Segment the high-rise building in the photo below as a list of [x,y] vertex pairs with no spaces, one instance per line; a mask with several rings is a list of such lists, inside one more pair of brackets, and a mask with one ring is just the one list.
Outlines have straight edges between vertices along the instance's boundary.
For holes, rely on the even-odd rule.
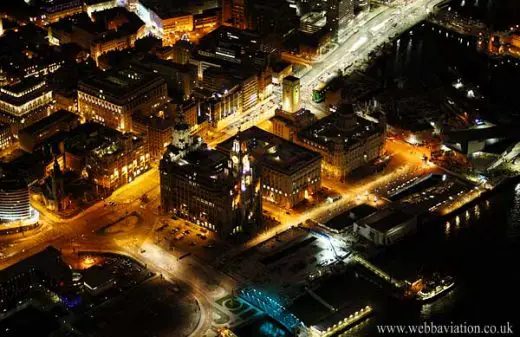
[[251,5],[248,0],[232,0],[232,9],[231,7],[233,27],[244,30],[252,28],[251,15]]
[[219,0],[219,5],[221,9],[221,23],[222,25],[231,26],[232,24],[232,0]]
[[291,75],[284,78],[283,80],[283,84],[282,107],[284,111],[291,113],[297,112],[300,108],[300,79],[296,77]]
[[347,23],[354,18],[354,6],[355,8],[354,0],[329,0],[326,6],[326,10],[327,24],[329,28],[333,33],[336,39],[340,33]]

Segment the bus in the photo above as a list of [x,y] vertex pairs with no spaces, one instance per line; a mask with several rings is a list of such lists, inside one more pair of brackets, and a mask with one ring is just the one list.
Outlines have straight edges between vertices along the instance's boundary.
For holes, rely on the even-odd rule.
[[313,102],[318,103],[323,102],[325,98],[325,94],[327,89],[327,84],[323,82],[320,81],[314,88],[312,92],[312,98]]

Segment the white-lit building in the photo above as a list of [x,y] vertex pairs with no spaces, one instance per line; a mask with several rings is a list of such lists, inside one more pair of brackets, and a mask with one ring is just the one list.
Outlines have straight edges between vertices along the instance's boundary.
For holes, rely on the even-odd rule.
[[390,208],[386,208],[378,212],[354,222],[354,232],[362,236],[377,245],[391,245],[417,230],[417,216],[406,213],[400,210]]
[[52,112],[51,108],[53,103],[52,90],[49,88],[44,79],[31,77],[23,79],[21,82],[0,88],[0,122],[10,125],[15,135],[20,128],[26,127],[48,115]]

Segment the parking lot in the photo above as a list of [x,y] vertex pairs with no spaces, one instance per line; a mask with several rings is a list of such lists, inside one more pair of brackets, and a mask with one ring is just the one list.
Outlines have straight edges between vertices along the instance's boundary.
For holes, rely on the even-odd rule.
[[154,242],[163,248],[170,251],[174,255],[179,258],[186,254],[192,254],[206,261],[212,261],[219,257],[228,248],[228,244],[218,239],[214,233],[204,228],[185,221],[178,218],[163,217],[157,223],[151,235]]

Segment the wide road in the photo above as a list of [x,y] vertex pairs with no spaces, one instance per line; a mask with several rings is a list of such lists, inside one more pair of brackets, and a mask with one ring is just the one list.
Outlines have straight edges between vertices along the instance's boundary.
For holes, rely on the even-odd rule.
[[359,62],[364,60],[368,57],[370,52],[385,43],[390,41],[393,36],[400,34],[409,29],[424,19],[434,8],[438,4],[446,0],[413,0],[415,1],[398,2],[391,7],[385,7],[382,9],[376,9],[374,13],[365,15],[364,19],[358,20],[348,29],[346,29],[346,35],[340,37],[340,46],[329,55],[325,60],[320,63],[313,65],[312,69],[301,77],[302,91],[302,102],[305,103],[311,100],[311,96],[312,88],[321,80],[325,80],[339,70],[343,71],[346,67],[359,65]]

